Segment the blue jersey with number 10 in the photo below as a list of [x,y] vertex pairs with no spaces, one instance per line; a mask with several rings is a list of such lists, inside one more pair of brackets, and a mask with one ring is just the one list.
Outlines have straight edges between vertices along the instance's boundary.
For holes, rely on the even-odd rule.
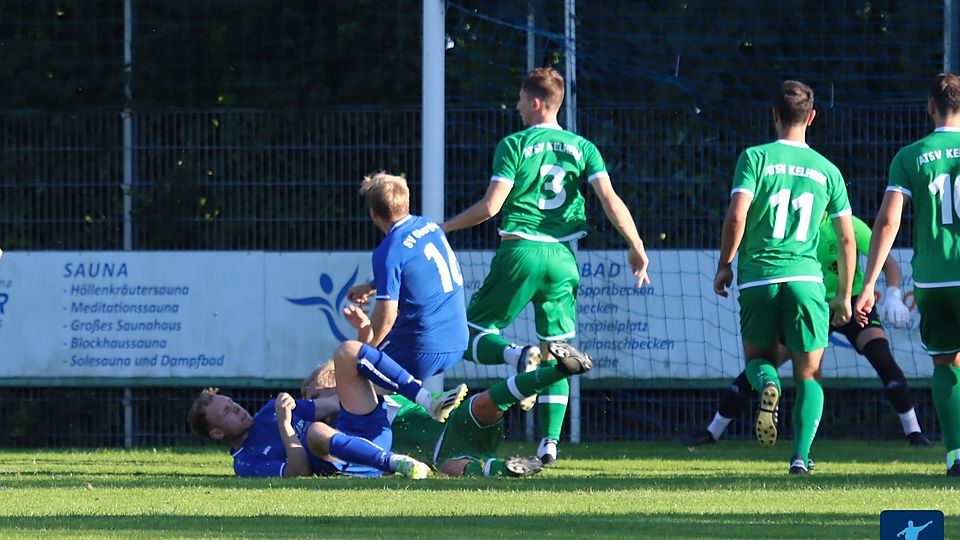
[[373,254],[373,269],[377,300],[393,300],[398,302],[398,316],[392,329],[384,339],[384,343],[389,342],[391,349],[400,349],[414,353],[452,353],[466,351],[468,336],[462,274],[456,257],[443,232],[436,223],[424,217],[410,215],[395,224]]

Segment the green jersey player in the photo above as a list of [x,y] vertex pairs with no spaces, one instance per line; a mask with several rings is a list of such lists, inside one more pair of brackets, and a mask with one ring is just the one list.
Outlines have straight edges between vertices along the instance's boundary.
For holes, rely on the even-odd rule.
[[[881,318],[894,327],[903,328],[907,326],[910,316],[909,308],[902,301],[900,266],[892,257],[888,257],[883,267],[887,287],[883,302],[876,306],[877,316],[871,315],[865,327],[852,320],[841,327],[831,326],[830,331],[842,334],[858,353],[865,356],[882,381],[886,397],[898,414],[906,440],[913,446],[931,446],[929,440],[924,436],[916,414],[906,378],[893,356]],[[748,407],[752,392],[746,373],[742,372],[723,392],[717,412],[707,427],[684,434],[679,441],[685,446],[690,447],[717,442],[734,418]],[[817,253],[822,270],[827,303],[835,297],[839,280],[838,269],[838,252],[835,232],[832,225],[824,214],[820,227],[820,240]],[[868,253],[871,235],[870,227],[854,215],[853,225],[858,253]],[[856,300],[862,288],[863,273],[856,261],[851,301]],[[782,345],[778,345],[775,363],[778,367],[789,359],[790,352]]]
[[[586,219],[581,186],[589,184],[600,199],[607,217],[629,245],[628,260],[639,287],[650,282],[647,276],[648,259],[631,214],[613,188],[603,160],[595,145],[581,136],[562,130],[556,119],[564,94],[564,79],[555,69],[537,68],[523,78],[516,107],[526,128],[501,140],[495,152],[491,181],[484,198],[441,226],[447,232],[472,227],[500,213],[502,219],[499,232],[501,241],[486,279],[466,309],[471,338],[464,358],[483,364],[517,364],[519,373],[534,369],[538,362],[552,363],[547,349],[548,343],[572,340],[576,335],[576,293],[580,277],[572,242],[586,235]],[[545,389],[538,399],[542,439],[538,454],[546,464],[554,461],[570,389],[565,379]],[[540,345],[520,348],[509,343],[499,334],[532,302]],[[521,405],[526,410],[533,406],[532,398]]]
[[[502,438],[504,412],[521,400],[560,380],[589,371],[593,365],[591,359],[568,344],[554,341],[550,346],[550,353],[558,359],[556,364],[513,376],[468,399],[467,403],[455,409],[444,424],[437,423],[424,408],[411,400],[395,394],[383,397],[387,410],[393,437],[391,450],[397,451],[401,448],[418,456],[441,473],[452,476],[528,476],[542,471],[542,461],[537,457],[528,458],[514,457],[503,460],[496,455]],[[336,385],[331,362],[314,371],[306,380],[301,389],[304,399],[316,399]]]
[[805,144],[806,128],[814,121],[813,90],[799,81],[784,81],[776,94],[772,114],[779,140],[744,150],[735,170],[730,206],[723,225],[720,256],[713,290],[724,298],[733,279],[732,263],[739,250],[738,275],[741,327],[748,380],[762,396],[756,426],[758,439],[770,446],[777,441],[775,414],[781,391],[775,365],[777,342],[781,335],[793,359],[797,392],[793,421],[796,442],[789,472],[796,474],[808,474],[808,456],[823,410],[823,389],[815,378],[828,338],[830,320],[817,249],[819,238],[819,216],[827,212],[837,233],[839,279],[836,295],[828,307],[834,311],[833,324],[838,327],[848,322],[851,315],[851,290],[855,249],[850,207],[842,175],[832,163]]
[[960,477],[960,202],[960,76],[940,73],[931,84],[927,108],[935,126],[934,132],[898,151],[890,166],[889,183],[874,225],[863,290],[856,305],[857,319],[864,325],[874,302],[874,282],[879,274],[880,264],[887,256],[898,233],[906,199],[911,199],[914,208],[913,255],[914,294],[921,318],[920,333],[923,346],[932,357],[934,365],[931,387],[947,452],[947,476]]

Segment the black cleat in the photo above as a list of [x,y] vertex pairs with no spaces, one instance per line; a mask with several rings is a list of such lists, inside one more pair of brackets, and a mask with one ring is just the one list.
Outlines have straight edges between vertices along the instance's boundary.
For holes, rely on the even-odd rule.
[[592,360],[585,352],[584,354],[568,343],[562,342],[550,342],[548,346],[549,352],[557,359],[557,367],[564,373],[571,375],[576,375],[584,373],[592,369]]
[[537,457],[539,458],[543,465],[550,465],[556,462],[558,453],[557,444],[558,446],[558,441],[544,437],[541,441],[537,451]]
[[710,431],[706,429],[701,429],[683,434],[680,438],[680,442],[683,446],[690,447],[694,447],[706,444],[712,444],[716,442],[716,440]]
[[[527,346],[521,350],[520,358],[517,364],[517,375],[534,371],[539,367],[541,356],[539,345]],[[537,393],[519,401],[518,405],[521,410],[526,411],[532,410],[536,403],[537,397]]]
[[946,474],[947,477],[960,477],[960,459],[956,459],[951,467],[947,469]]
[[540,473],[543,469],[544,463],[538,457],[527,457],[513,456],[504,461],[506,469],[509,475],[515,477],[525,477],[534,475]]
[[791,465],[789,470],[789,474],[794,475],[809,475],[810,471],[804,462],[802,458],[795,456],[791,460]]
[[928,447],[932,446],[931,441],[921,432],[917,431],[911,433],[906,436],[907,441],[911,446],[922,447]]

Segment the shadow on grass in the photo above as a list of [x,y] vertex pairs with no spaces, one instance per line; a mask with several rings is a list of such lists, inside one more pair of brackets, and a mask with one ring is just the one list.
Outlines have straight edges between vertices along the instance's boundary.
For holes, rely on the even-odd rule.
[[0,517],[0,534],[39,534],[130,537],[143,536],[168,536],[187,537],[232,536],[274,538],[308,537],[317,538],[368,538],[515,537],[588,538],[776,538],[852,538],[875,537],[879,530],[879,517],[850,514],[758,514],[692,515],[688,513],[632,513],[609,515],[580,514],[571,516],[529,517],[519,518],[484,515],[449,517],[426,517],[383,518],[374,516],[320,517],[269,515],[245,517],[213,517],[170,515],[123,516],[109,515],[81,515],[58,517]]

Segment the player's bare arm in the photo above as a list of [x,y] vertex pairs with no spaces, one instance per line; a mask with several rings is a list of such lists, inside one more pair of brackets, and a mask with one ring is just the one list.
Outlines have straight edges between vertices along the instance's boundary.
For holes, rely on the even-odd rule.
[[886,191],[878,215],[874,224],[864,279],[863,288],[854,309],[854,315],[861,326],[867,325],[867,318],[875,303],[875,284],[881,269],[880,261],[885,261],[889,254],[899,229],[906,195],[898,191]]
[[752,195],[742,192],[732,194],[731,201],[722,228],[721,245],[717,271],[714,281],[714,292],[723,297],[729,297],[727,289],[732,284],[733,278],[732,264],[743,238],[746,224],[746,218],[752,199]]
[[372,335],[367,343],[373,346],[379,345],[386,336],[392,329],[396,321],[398,314],[398,301],[381,299],[376,302],[373,313],[370,319],[372,330]]
[[308,476],[312,474],[306,452],[298,438],[292,424],[292,412],[296,405],[294,398],[288,393],[282,392],[276,397],[275,407],[278,429],[285,448],[286,456],[286,465],[283,471],[283,477]]
[[832,324],[837,327],[842,326],[849,322],[852,315],[851,296],[857,252],[852,219],[851,215],[847,214],[832,219],[832,225],[836,234],[838,255],[837,259],[838,269],[838,282],[836,296],[830,301],[830,308],[832,315]]
[[499,213],[513,186],[511,183],[499,181],[491,181],[483,198],[473,205],[441,225],[441,229],[446,233],[472,227],[486,221]]
[[595,192],[600,199],[605,213],[610,222],[629,245],[628,261],[632,268],[633,274],[637,279],[637,287],[651,283],[648,273],[649,260],[645,252],[644,246],[631,213],[629,209],[613,188],[609,176],[603,175],[593,180],[591,184]]
[[358,304],[363,305],[367,303],[370,297],[376,294],[376,288],[370,283],[362,283],[349,288],[347,296],[349,300]]
[[369,344],[374,334],[371,321],[367,315],[360,307],[353,305],[348,305],[343,311],[344,316],[352,327],[357,330],[358,335],[357,340],[363,343]]

